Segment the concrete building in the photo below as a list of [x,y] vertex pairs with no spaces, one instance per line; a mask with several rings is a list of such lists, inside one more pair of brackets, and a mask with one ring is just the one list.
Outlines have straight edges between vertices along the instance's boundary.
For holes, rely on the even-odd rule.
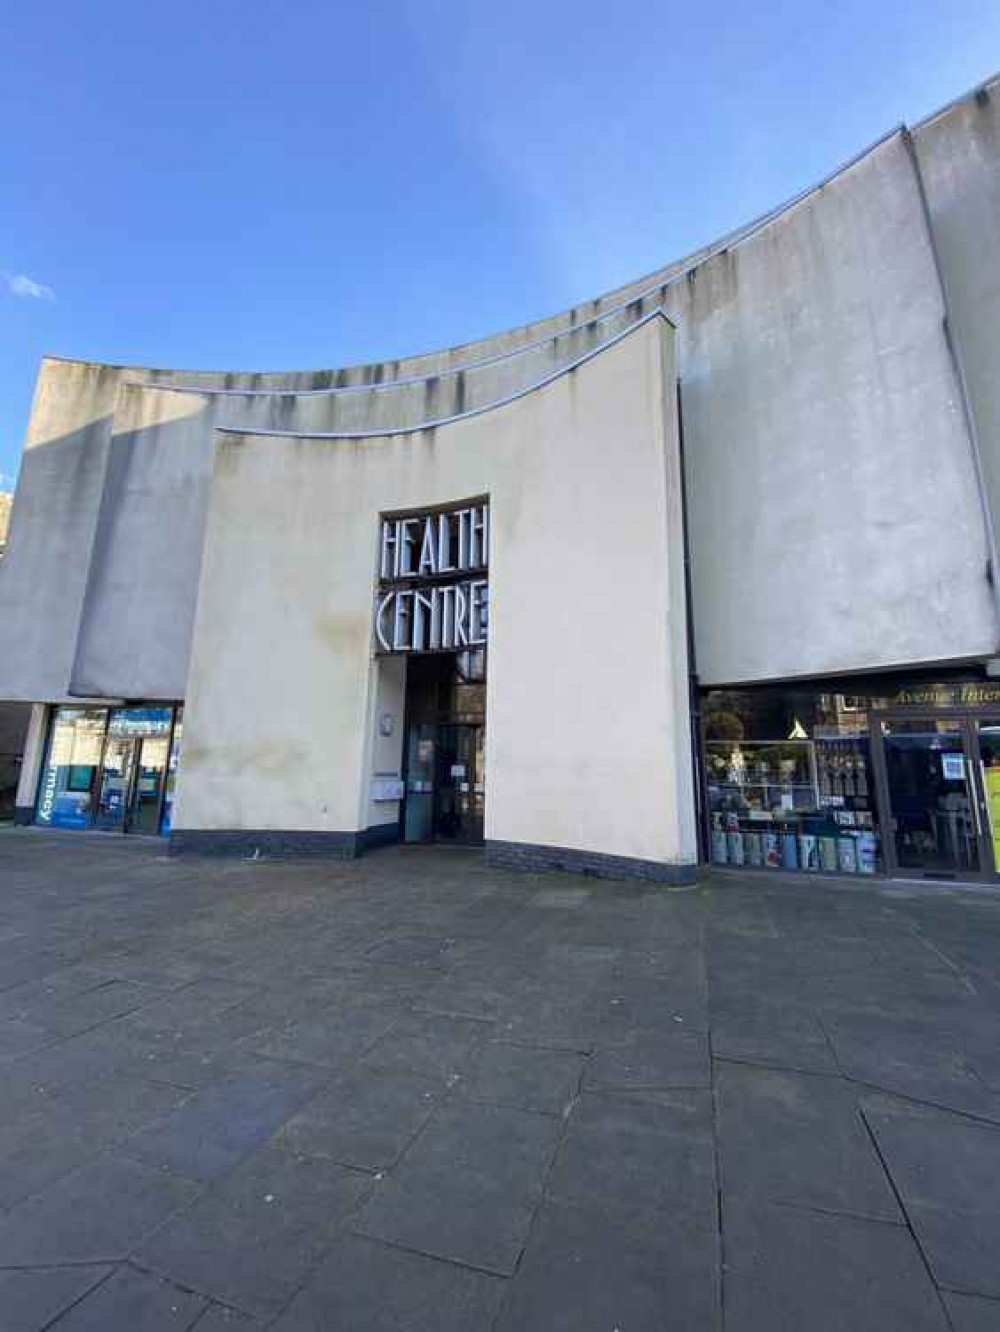
[[[0,700],[0,820],[9,820],[14,815],[16,794],[30,714],[30,706],[22,703],[10,703]],[[0,560],[2,560],[6,542],[13,497],[9,492],[0,491]],[[0,628],[0,642],[4,641]]]
[[109,366],[46,357],[39,374],[0,586],[0,697],[33,705],[18,817],[41,825],[169,833],[171,850],[351,855],[378,842],[435,838],[481,842],[503,864],[690,880],[700,860],[773,869],[994,879],[1000,862],[1000,595],[995,577],[1000,465],[1000,87],[996,79],[914,126],[897,128],[813,189],[692,256],[572,310],[459,348],[335,371],[233,374]]

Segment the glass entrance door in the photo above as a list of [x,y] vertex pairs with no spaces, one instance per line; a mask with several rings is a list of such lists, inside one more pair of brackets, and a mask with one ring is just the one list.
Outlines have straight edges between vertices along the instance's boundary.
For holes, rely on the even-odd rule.
[[410,726],[406,802],[404,814],[405,841],[440,841],[470,845],[482,844],[484,837],[485,788],[485,728],[482,724],[436,723]]
[[126,816],[129,806],[136,755],[136,743],[131,737],[109,736],[105,745],[99,781],[98,794],[94,823],[96,827],[105,830],[123,832],[126,826]]
[[144,737],[135,742],[138,753],[135,776],[126,825],[126,831],[154,835],[159,831],[160,811],[170,743],[167,736]]
[[95,827],[108,831],[141,833],[155,835],[159,828],[164,782],[168,764],[169,738],[160,736],[142,738],[109,736],[105,746],[99,782]]
[[481,844],[484,839],[484,727],[466,724],[445,724],[438,727],[434,800],[434,834],[437,839],[466,844]]
[[[899,875],[945,878],[977,878],[992,872],[991,846],[982,831],[984,809],[978,767],[977,739],[970,722],[961,716],[931,715],[884,718],[879,721],[886,813],[883,840],[888,871]],[[997,760],[1000,765],[1000,725],[997,729]]]

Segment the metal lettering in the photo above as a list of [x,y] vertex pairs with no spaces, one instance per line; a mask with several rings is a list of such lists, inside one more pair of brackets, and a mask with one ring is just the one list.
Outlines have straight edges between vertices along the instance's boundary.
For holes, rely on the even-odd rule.
[[394,594],[395,600],[393,623],[393,651],[409,651],[404,633],[412,630],[412,616],[409,604],[412,600],[413,595],[412,591],[398,591]]
[[441,514],[438,518],[438,574],[454,571],[455,567],[451,562],[451,523],[449,514]]
[[391,603],[395,595],[392,591],[384,595],[379,601],[376,614],[376,633],[380,644],[385,652],[392,652],[391,642],[386,638],[384,630],[384,617],[386,609]]
[[436,552],[436,544],[434,538],[434,530],[433,521],[429,516],[425,521],[421,552],[418,567],[418,571],[421,575],[437,573]]

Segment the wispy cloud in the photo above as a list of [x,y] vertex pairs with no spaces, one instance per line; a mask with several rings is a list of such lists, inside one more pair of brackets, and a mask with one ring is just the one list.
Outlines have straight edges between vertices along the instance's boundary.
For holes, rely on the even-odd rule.
[[21,298],[35,300],[52,301],[56,300],[54,288],[38,282],[24,274],[0,270],[0,279],[7,287],[9,294]]

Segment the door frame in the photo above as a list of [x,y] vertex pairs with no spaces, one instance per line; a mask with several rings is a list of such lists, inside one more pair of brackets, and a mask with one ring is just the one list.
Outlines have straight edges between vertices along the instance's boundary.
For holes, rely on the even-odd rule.
[[[994,859],[990,817],[984,782],[976,726],[978,722],[994,720],[1000,725],[1000,713],[997,709],[945,707],[901,707],[872,710],[869,715],[869,735],[876,786],[884,873],[891,878],[924,879],[930,881],[995,882],[999,871]],[[956,869],[953,873],[928,872],[912,867],[901,867],[898,863],[882,723],[936,722],[941,720],[952,723],[961,738],[971,804],[975,822],[979,862],[979,870]]]

